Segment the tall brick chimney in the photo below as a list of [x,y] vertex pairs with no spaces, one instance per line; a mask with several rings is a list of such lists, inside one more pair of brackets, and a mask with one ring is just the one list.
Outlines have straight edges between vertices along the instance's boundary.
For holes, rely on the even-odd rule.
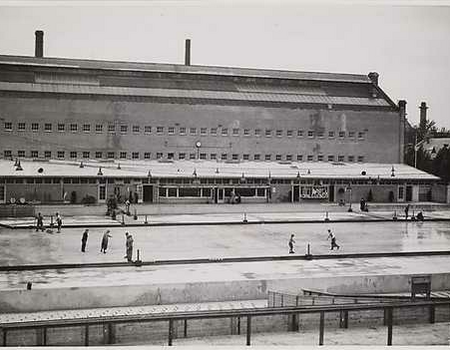
[[35,57],[42,58],[43,56],[43,40],[44,32],[40,30],[36,30],[35,33]]
[[427,108],[426,102],[421,102],[420,109],[420,128],[423,130],[425,130],[427,117],[427,112],[428,106]]
[[400,100],[398,101],[399,111],[399,163],[404,163],[404,146],[405,135],[406,113],[406,105],[408,103],[404,100]]
[[190,65],[191,53],[190,54],[191,47],[191,43],[190,39],[186,39],[185,42],[185,65],[189,66]]

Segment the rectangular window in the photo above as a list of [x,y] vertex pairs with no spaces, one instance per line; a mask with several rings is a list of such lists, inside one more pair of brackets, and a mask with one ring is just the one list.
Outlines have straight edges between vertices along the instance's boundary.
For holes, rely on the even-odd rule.
[[324,156],[322,155],[318,155],[318,161],[323,161],[324,160]]
[[350,131],[348,134],[349,138],[354,138],[355,136],[355,132],[354,131]]
[[88,151],[83,151],[82,154],[83,158],[88,158],[86,159],[90,158],[90,152]]
[[344,138],[345,136],[345,131],[339,131],[339,138]]
[[314,156],[312,155],[308,155],[307,157],[307,161],[313,161],[314,160]]
[[102,133],[103,131],[103,125],[101,124],[96,124],[95,131],[98,133]]
[[323,131],[319,131],[318,133],[318,137],[320,138],[324,138],[324,132]]
[[333,155],[328,155],[328,161],[330,162],[334,162],[335,158],[335,156]]
[[38,158],[38,152],[37,150],[33,150],[30,152],[31,158]]
[[334,131],[329,131],[328,134],[329,139],[330,138],[334,138],[335,136]]
[[168,129],[168,133],[169,135],[173,135],[175,132],[175,127],[171,126],[169,126]]
[[227,160],[228,155],[226,154],[228,153],[222,153],[221,156],[221,160]]
[[281,161],[282,159],[282,155],[278,154],[276,156],[276,161]]
[[144,159],[150,159],[151,157],[151,152],[145,152],[144,155]]
[[12,151],[10,150],[4,150],[4,158],[11,158],[12,156]]
[[181,135],[185,135],[186,133],[186,127],[180,127],[179,130],[179,134]]
[[32,128],[31,126],[32,131],[38,131],[39,129],[39,124],[37,123],[32,123]]
[[217,128],[212,128],[210,129],[210,133],[212,136],[216,136],[217,134]]
[[304,133],[303,130],[297,130],[297,137],[303,137]]
[[158,126],[157,129],[157,134],[162,134],[164,131],[164,127],[162,126]]
[[288,138],[289,137],[292,137],[293,135],[293,130],[287,130],[286,134]]
[[163,157],[163,153],[159,152],[157,152],[156,157],[156,159],[162,159]]
[[133,125],[132,128],[133,133],[140,133],[140,126],[138,125]]
[[44,157],[47,158],[51,158],[51,153],[52,155],[51,151],[44,151]]
[[191,160],[195,160],[196,158],[196,154],[194,153],[190,153],[189,156],[190,161]]
[[212,160],[216,160],[217,158],[217,154],[213,153],[211,154],[210,155],[210,159]]
[[357,161],[360,162],[364,162],[364,156],[358,156]]
[[18,130],[20,131],[24,131],[26,127],[26,124],[23,122],[19,122],[18,125]]
[[196,135],[197,133],[197,129],[195,127],[191,127],[190,130],[190,135]]
[[271,159],[271,154],[266,154],[265,157],[265,161],[270,161]]
[[97,158],[98,159],[103,157],[103,155],[101,151],[97,151],[96,153],[95,151],[95,158]]
[[348,158],[348,162],[354,162],[354,156],[353,155],[349,155]]
[[126,125],[120,125],[120,132],[123,133],[127,133],[128,131],[128,126]]
[[309,138],[313,138],[314,136],[314,131],[309,130],[308,132],[308,136]]
[[261,157],[261,155],[259,154],[255,154],[254,157],[255,162],[256,161],[260,161]]
[[18,153],[18,157],[24,158],[25,156],[25,151],[23,150],[19,150]]
[[152,127],[148,125],[144,126],[144,131],[146,134],[150,134],[152,131]]
[[77,152],[75,151],[71,151],[70,154],[70,158],[77,158]]
[[207,128],[206,127],[202,127],[201,129],[200,127],[200,134],[203,136],[207,134]]
[[78,124],[72,124],[74,123],[70,124],[70,131],[73,132],[77,132],[78,130]]
[[4,129],[7,131],[12,131],[12,122],[5,122],[4,125]]
[[115,124],[109,124],[108,127],[108,132],[113,133],[115,132]]
[[276,136],[278,137],[282,137],[283,135],[283,131],[279,129],[277,129],[276,132]]
[[403,186],[399,186],[398,189],[398,198],[399,200],[403,200],[404,198],[404,188]]
[[239,128],[233,128],[233,136],[239,136]]
[[60,132],[64,132],[65,130],[65,124],[59,123],[58,124],[58,131]]
[[227,136],[228,134],[228,129],[226,128],[222,128],[221,132],[222,136]]
[[179,153],[178,158],[180,160],[185,160],[186,158],[186,153]]
[[64,158],[65,156],[65,151],[57,151],[57,158]]
[[202,160],[206,160],[207,156],[206,153],[200,153],[200,159]]
[[338,161],[340,162],[344,162],[345,160],[345,159],[344,155],[338,155]]
[[132,159],[139,159],[139,152],[132,152]]
[[255,129],[254,132],[256,137],[260,137],[261,135],[261,129]]
[[265,136],[267,137],[271,137],[272,135],[272,130],[270,129],[266,129],[265,132]]
[[122,159],[126,159],[127,157],[127,152],[125,151],[121,151],[119,155],[120,158]]
[[51,132],[52,130],[52,124],[50,123],[45,123],[44,126],[44,131],[47,132]]
[[239,160],[239,155],[237,154],[232,154],[232,160]]
[[90,132],[91,130],[91,125],[89,124],[83,124],[83,132]]
[[248,154],[244,154],[243,156],[243,160],[248,161],[250,159],[250,155]]
[[364,139],[365,135],[365,133],[363,132],[358,132],[358,139]]
[[286,155],[286,161],[292,161],[293,157],[293,156],[289,154],[290,155]]
[[114,159],[115,157],[115,152],[111,151],[109,152],[107,152],[107,158],[110,159]]
[[297,161],[303,161],[303,155],[297,155]]

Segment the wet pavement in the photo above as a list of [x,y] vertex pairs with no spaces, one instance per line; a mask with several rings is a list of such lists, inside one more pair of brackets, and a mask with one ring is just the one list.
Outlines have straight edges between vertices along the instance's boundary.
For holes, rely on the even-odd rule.
[[[69,263],[116,262],[125,262],[125,232],[130,232],[134,238],[134,259],[136,259],[136,250],[140,249],[140,258],[144,261],[180,259],[273,256],[288,255],[288,240],[291,233],[295,234],[296,254],[305,255],[309,243],[313,254],[364,253],[387,252],[418,252],[450,250],[450,224],[446,222],[396,222],[316,223],[298,223],[282,224],[179,226],[155,227],[110,227],[112,235],[106,255],[100,252],[101,238],[106,229],[102,228],[91,228],[85,254],[81,252],[81,238],[84,228],[63,228],[61,233],[36,232],[32,229],[12,229],[0,228],[0,265],[46,264]],[[328,227],[336,235],[340,250],[330,251],[330,241],[326,239]]]

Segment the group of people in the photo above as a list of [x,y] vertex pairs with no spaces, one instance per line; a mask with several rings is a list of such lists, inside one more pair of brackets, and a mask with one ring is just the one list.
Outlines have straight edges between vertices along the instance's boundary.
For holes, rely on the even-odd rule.
[[[334,248],[340,249],[340,247],[336,242],[336,238],[334,234],[332,233],[331,229],[328,229],[328,233],[327,240],[331,239],[331,245],[330,250],[334,250]],[[289,252],[289,254],[294,254],[295,252],[294,248],[295,246],[295,235],[293,234],[292,233],[288,242]]]
[[[44,221],[44,219],[40,211],[36,217],[36,231],[37,233],[40,229],[43,233],[44,229],[43,219]],[[57,228],[57,232],[60,233],[61,231],[62,223],[62,219],[61,215],[57,212],[56,211],[55,218]],[[52,226],[53,222],[53,220],[51,223]]]
[[[132,235],[128,232],[125,233],[126,239],[126,253],[125,257],[127,261],[132,262],[133,248],[133,243],[134,241]],[[112,235],[110,230],[106,230],[102,237],[101,244],[100,252],[106,254],[108,247],[110,238],[112,238]],[[85,229],[83,233],[81,241],[82,243],[81,248],[81,252],[85,253],[89,234],[89,229]]]

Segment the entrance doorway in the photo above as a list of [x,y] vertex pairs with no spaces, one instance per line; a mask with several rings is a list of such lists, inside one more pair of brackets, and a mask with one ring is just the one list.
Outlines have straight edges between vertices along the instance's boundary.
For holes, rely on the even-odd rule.
[[293,186],[293,202],[299,202],[299,186]]
[[406,198],[405,198],[407,202],[413,201],[412,200],[412,186],[406,186]]
[[153,201],[153,185],[144,185],[143,188],[143,202],[146,203],[152,203]]
[[329,202],[334,202],[334,185],[330,185],[329,190]]

